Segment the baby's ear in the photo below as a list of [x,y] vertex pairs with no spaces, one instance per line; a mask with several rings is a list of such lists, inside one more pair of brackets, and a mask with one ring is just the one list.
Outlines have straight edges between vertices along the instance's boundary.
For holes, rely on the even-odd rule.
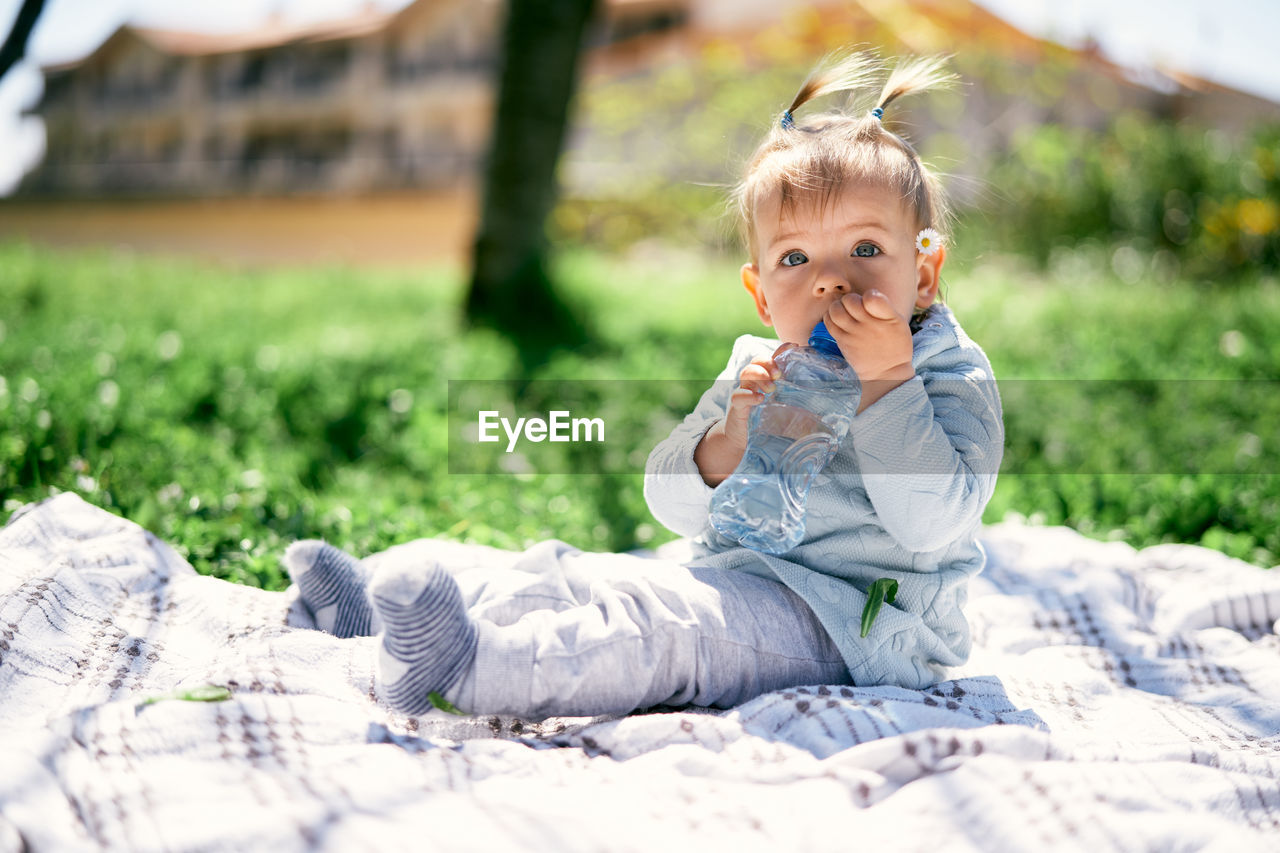
[[759,317],[764,325],[772,326],[771,317],[760,282],[758,265],[754,263],[745,263],[741,269],[741,277],[744,287],[752,297]]
[[917,253],[917,298],[915,304],[916,308],[927,308],[935,302],[940,284],[940,271],[945,260],[946,248],[940,246],[931,254]]

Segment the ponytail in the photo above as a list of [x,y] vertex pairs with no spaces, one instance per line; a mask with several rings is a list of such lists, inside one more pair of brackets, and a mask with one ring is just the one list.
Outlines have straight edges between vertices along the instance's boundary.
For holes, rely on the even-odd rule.
[[[803,105],[821,96],[842,92],[858,93],[867,89],[880,72],[881,64],[873,54],[863,51],[834,55],[822,63],[807,77],[783,115],[780,124],[783,129],[795,127],[794,112]],[[902,96],[949,86],[958,78],[945,70],[946,56],[917,57],[899,62],[887,76],[878,99],[870,108],[871,115],[879,120],[883,116],[884,108]]]
[[956,81],[957,76],[945,70],[946,57],[936,56],[917,58],[901,62],[893,69],[886,80],[875,108],[882,110],[892,102],[901,96],[948,86]]
[[806,78],[786,112],[792,113],[801,106],[817,97],[843,91],[856,91],[864,88],[871,82],[877,70],[877,62],[871,54],[864,52],[853,52],[841,58],[838,54],[830,58],[816,69]]

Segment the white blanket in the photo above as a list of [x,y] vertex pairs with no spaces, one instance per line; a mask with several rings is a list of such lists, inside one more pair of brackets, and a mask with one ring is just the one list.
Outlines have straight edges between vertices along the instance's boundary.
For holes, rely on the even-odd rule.
[[[435,712],[414,720],[388,711],[376,697],[374,639],[340,640],[302,627],[292,598],[200,576],[169,547],[135,525],[66,494],[20,511],[0,533],[0,850],[377,849],[592,851],[682,849],[695,841],[711,849],[950,850],[1276,850],[1280,838],[1280,576],[1198,547],[1169,545],[1141,550],[1088,540],[1065,529],[1002,524],[984,530],[991,565],[973,584],[968,611],[976,642],[969,666],[932,690],[811,686],[767,695],[727,712],[672,711],[609,719],[462,718]],[[225,701],[140,701],[180,687],[228,685]]]

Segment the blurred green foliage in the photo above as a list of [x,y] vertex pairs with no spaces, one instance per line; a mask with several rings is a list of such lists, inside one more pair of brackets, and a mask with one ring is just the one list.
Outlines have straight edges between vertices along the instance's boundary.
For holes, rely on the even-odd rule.
[[[465,332],[458,323],[463,275],[451,270],[404,273],[307,268],[245,271],[110,252],[54,252],[11,243],[0,247],[0,515],[57,490],[70,490],[149,528],[206,573],[273,589],[283,584],[278,555],[294,538],[321,537],[360,555],[425,535],[517,548],[554,536],[588,549],[621,550],[671,538],[647,513],[639,475],[604,475],[619,464],[579,445],[555,474],[463,474],[449,471],[448,379],[676,379],[709,381],[720,371],[735,335],[763,331],[737,280],[736,263],[649,244],[621,257],[579,252],[563,259],[559,272],[567,292],[595,315],[600,338],[588,348],[561,353],[532,376],[522,376],[511,344],[487,332]],[[1012,512],[1143,545],[1161,541],[1201,542],[1263,565],[1280,562],[1280,460],[1274,399],[1250,407],[1207,412],[1195,398],[1145,409],[1140,395],[1128,407],[1149,417],[1100,427],[1084,382],[1081,398],[1053,396],[1054,407],[1007,401],[1008,464],[986,518],[993,522]],[[1280,378],[1280,289],[1274,277],[1254,275],[1209,292],[1187,280],[1164,281],[1146,272],[1132,284],[1115,276],[1101,253],[1077,257],[1081,266],[1043,274],[1005,258],[988,258],[948,278],[947,297],[972,336],[984,344],[1002,380],[1206,379],[1221,382]],[[1210,428],[1219,434],[1210,474],[1131,474],[1179,457]],[[664,423],[685,415],[689,400],[667,396],[663,383],[639,383],[634,406]],[[1144,383],[1115,382],[1113,389],[1143,394]],[[1138,446],[1148,461],[1125,462]]]
[[1117,274],[1131,279],[1134,259],[1152,256],[1166,276],[1182,274],[1228,284],[1250,269],[1280,270],[1280,126],[1263,126],[1236,137],[1190,124],[1151,121],[1127,113],[1101,133],[1055,125],[1025,128],[1015,136],[1012,149],[997,160],[990,174],[992,200],[986,218],[990,225],[989,238],[1003,250],[1021,252],[1045,266],[1058,254],[1077,251],[1082,243],[1112,246]]

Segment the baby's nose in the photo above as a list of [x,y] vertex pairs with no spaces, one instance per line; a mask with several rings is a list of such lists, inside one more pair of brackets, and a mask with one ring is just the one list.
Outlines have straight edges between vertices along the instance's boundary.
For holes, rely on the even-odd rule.
[[815,282],[814,289],[816,295],[823,295],[831,293],[848,293],[851,289],[849,282],[841,276],[828,274],[820,276]]

